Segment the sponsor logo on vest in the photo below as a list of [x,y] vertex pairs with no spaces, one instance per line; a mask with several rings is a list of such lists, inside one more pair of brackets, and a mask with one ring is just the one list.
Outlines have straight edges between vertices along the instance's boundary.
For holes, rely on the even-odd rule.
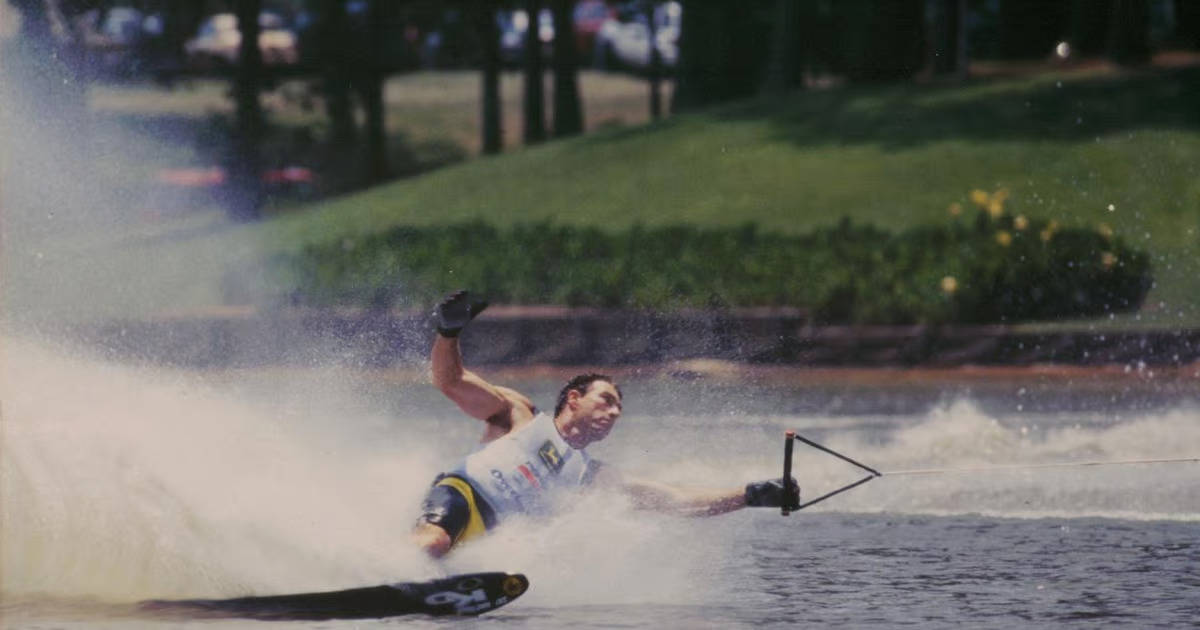
[[522,464],[516,470],[529,481],[531,485],[541,490],[541,484],[539,480],[530,466],[526,464]]
[[538,454],[541,460],[556,474],[560,472],[564,464],[563,458],[553,443],[548,439],[538,450]]
[[504,476],[499,470],[493,469],[491,474],[498,488],[512,500],[522,512],[526,510],[523,502],[518,492],[512,487]]

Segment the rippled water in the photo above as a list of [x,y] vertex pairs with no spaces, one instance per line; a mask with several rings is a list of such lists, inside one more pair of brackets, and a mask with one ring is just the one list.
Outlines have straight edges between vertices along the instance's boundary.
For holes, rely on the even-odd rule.
[[[552,522],[507,528],[454,556],[444,568],[432,565],[402,543],[429,479],[473,443],[479,426],[462,418],[417,375],[314,370],[281,373],[167,374],[88,361],[12,340],[6,344],[2,398],[3,534],[0,626],[7,628],[266,628],[274,623],[145,618],[135,615],[131,603],[151,597],[226,596],[340,588],[428,576],[439,571],[510,570],[527,573],[533,587],[519,602],[477,619],[287,623],[291,628],[440,627],[714,628],[780,626],[879,628],[1188,627],[1200,617],[1200,465],[1188,462],[1051,467],[1047,464],[1200,458],[1200,386],[1195,375],[1177,373],[1169,388],[1146,378],[1056,380],[1027,375],[1003,380],[857,380],[827,375],[809,381],[723,378],[668,372],[622,373],[627,417],[595,454],[634,475],[683,484],[733,485],[780,474],[783,430],[792,429],[884,472],[884,476],[794,515],[759,509],[699,520],[633,511],[617,496],[592,495]],[[808,499],[863,478],[862,470],[799,444],[794,469]],[[513,383],[548,406],[559,381],[532,377]]]

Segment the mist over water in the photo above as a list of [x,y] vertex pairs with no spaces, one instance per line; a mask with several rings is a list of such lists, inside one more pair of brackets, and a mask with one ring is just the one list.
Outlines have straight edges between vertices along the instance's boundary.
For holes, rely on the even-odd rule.
[[[386,384],[388,400],[382,400],[368,375],[318,370],[297,374],[211,376],[113,365],[26,340],[6,338],[3,378],[2,473],[3,596],[7,600],[78,598],[120,603],[155,597],[214,596],[330,589],[424,577],[443,571],[512,570],[525,571],[540,587],[526,597],[535,605],[702,601],[716,588],[703,568],[739,541],[745,531],[779,519],[754,509],[710,520],[634,512],[620,497],[594,494],[552,522],[508,527],[435,567],[404,543],[430,479],[472,447],[479,430],[420,380]],[[649,379],[625,386],[631,407],[616,433],[593,451],[631,475],[689,485],[733,486],[779,474],[782,432],[789,428],[886,473],[884,477],[791,517],[801,538],[805,520],[823,514],[983,515],[1007,518],[1100,518],[1194,522],[1200,519],[1200,466],[1185,463],[1032,469],[1018,465],[1197,457],[1200,423],[1193,403],[1125,420],[1098,423],[1067,415],[995,417],[967,399],[937,406],[925,413],[875,416],[739,415],[674,402],[678,415],[649,415],[635,410],[639,403],[654,409],[653,393],[673,390]],[[808,500],[864,476],[853,466],[797,444],[795,471]],[[888,476],[888,472],[947,468],[945,474]]]
[[79,358],[23,341],[6,340],[2,425],[2,596],[8,602],[79,599],[119,603],[159,597],[216,596],[344,588],[467,570],[523,569],[556,586],[552,592],[586,598],[596,578],[635,571],[648,580],[606,590],[610,601],[636,601],[665,596],[663,587],[646,592],[649,583],[685,585],[689,567],[674,547],[661,545],[670,525],[662,519],[636,517],[620,498],[596,496],[550,525],[514,526],[435,567],[404,540],[430,480],[478,440],[478,425],[457,416],[443,431],[440,419],[428,416],[380,417],[347,395],[331,402],[341,384],[327,380],[333,373],[317,372],[309,400],[287,384],[220,391],[196,375],[136,369]]
[[421,478],[429,456],[404,443],[390,445],[386,458],[367,445],[347,449],[347,441],[287,404],[272,409],[219,395],[195,380],[66,358],[25,344],[9,342],[4,367],[4,527],[3,583],[6,591],[135,599],[166,594],[216,594],[268,589],[318,588],[396,576],[397,569],[420,570],[396,538],[412,520],[418,487],[391,480]]

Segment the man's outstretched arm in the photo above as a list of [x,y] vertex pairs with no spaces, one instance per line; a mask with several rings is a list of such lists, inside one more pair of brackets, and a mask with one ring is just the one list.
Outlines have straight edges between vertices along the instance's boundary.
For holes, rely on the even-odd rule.
[[625,479],[621,488],[637,508],[658,511],[700,516],[718,515],[739,510],[747,506],[745,492],[740,488],[715,488],[681,487],[642,480]]
[[657,482],[625,477],[610,467],[605,466],[597,478],[601,483],[609,484],[621,489],[630,499],[636,508],[697,516],[709,516],[723,514],[749,507],[780,507],[785,504],[792,506],[799,506],[799,488],[793,479],[785,492],[783,480],[770,480],[748,484],[744,487],[723,488],[679,486]]

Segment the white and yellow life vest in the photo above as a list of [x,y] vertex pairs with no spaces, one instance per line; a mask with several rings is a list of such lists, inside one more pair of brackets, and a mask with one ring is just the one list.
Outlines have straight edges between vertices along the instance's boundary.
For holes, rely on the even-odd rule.
[[500,438],[482,445],[468,456],[452,474],[462,476],[490,506],[499,520],[514,514],[544,515],[552,511],[566,493],[589,482],[592,471],[591,458],[584,450],[570,447],[559,433],[553,419],[545,413],[539,413],[530,423]]

